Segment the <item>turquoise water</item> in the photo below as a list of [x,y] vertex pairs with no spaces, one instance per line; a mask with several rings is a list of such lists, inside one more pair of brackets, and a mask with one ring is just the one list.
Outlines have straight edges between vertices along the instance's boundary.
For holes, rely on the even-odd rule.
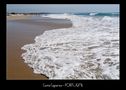
[[106,13],[98,13],[94,12],[90,13],[91,12],[87,13],[74,13],[75,15],[88,16],[119,16],[121,14],[118,12]]
[[[78,15],[78,16],[93,16],[93,17],[96,16],[97,17],[109,16],[109,17],[119,17],[120,16],[120,13],[119,12],[108,12],[108,13],[102,13],[102,12],[86,12],[86,13],[66,13],[71,15]],[[64,14],[64,13],[48,13],[48,14],[44,14],[44,15],[48,15],[48,14]],[[43,15],[43,14],[42,14]]]

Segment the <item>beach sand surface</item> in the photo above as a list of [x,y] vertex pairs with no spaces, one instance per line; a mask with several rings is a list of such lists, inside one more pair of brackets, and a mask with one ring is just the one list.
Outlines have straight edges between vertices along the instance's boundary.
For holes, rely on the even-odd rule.
[[34,43],[34,39],[37,35],[41,35],[44,31],[53,29],[64,28],[68,28],[72,26],[71,22],[67,20],[56,19],[44,18],[37,16],[31,17],[33,16],[8,16],[7,19],[7,51],[6,72],[6,79],[9,80],[46,80],[49,78],[44,75],[36,74],[33,73],[33,69],[28,66],[28,65],[24,63],[24,61],[21,56],[22,53],[26,51],[21,50],[21,47],[27,44]]

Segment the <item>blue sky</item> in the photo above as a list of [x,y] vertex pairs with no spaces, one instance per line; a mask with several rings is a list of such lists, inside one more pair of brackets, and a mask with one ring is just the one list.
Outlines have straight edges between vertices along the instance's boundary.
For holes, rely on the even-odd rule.
[[86,12],[119,12],[119,4],[7,4],[7,12],[44,12],[59,13],[71,13]]

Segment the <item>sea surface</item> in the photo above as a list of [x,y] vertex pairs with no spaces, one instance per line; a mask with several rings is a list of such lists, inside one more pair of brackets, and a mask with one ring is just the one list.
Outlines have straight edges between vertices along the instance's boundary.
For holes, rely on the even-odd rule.
[[53,14],[47,14],[41,15],[42,18],[45,17],[57,19],[67,19],[71,21],[73,25],[69,28],[55,29],[47,31],[46,31],[41,35],[35,37],[35,42],[33,43],[24,45],[21,49],[25,50],[26,52],[21,55],[24,60],[24,62],[28,64],[29,67],[33,68],[33,72],[37,74],[42,74],[46,75],[50,79],[103,79],[101,80],[110,79],[119,79],[120,74],[119,55],[119,24],[119,13],[115,12],[109,13],[97,13],[93,12],[91,13],[75,13]]

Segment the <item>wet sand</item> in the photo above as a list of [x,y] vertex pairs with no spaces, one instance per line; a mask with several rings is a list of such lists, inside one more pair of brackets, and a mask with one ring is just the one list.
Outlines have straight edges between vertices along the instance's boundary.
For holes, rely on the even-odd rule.
[[64,28],[68,28],[72,26],[71,22],[67,20],[63,20],[55,19],[44,18],[28,16],[12,16],[14,17],[9,16],[8,18],[7,16],[7,56],[6,67],[7,65],[6,76],[7,76],[6,79],[9,80],[47,80],[48,78],[46,76],[38,74],[34,74],[32,68],[28,67],[28,65],[24,63],[24,61],[21,56],[21,54],[25,51],[21,50],[21,48],[22,46],[26,44],[34,43],[34,39],[37,35],[41,35],[44,31],[53,29]]

